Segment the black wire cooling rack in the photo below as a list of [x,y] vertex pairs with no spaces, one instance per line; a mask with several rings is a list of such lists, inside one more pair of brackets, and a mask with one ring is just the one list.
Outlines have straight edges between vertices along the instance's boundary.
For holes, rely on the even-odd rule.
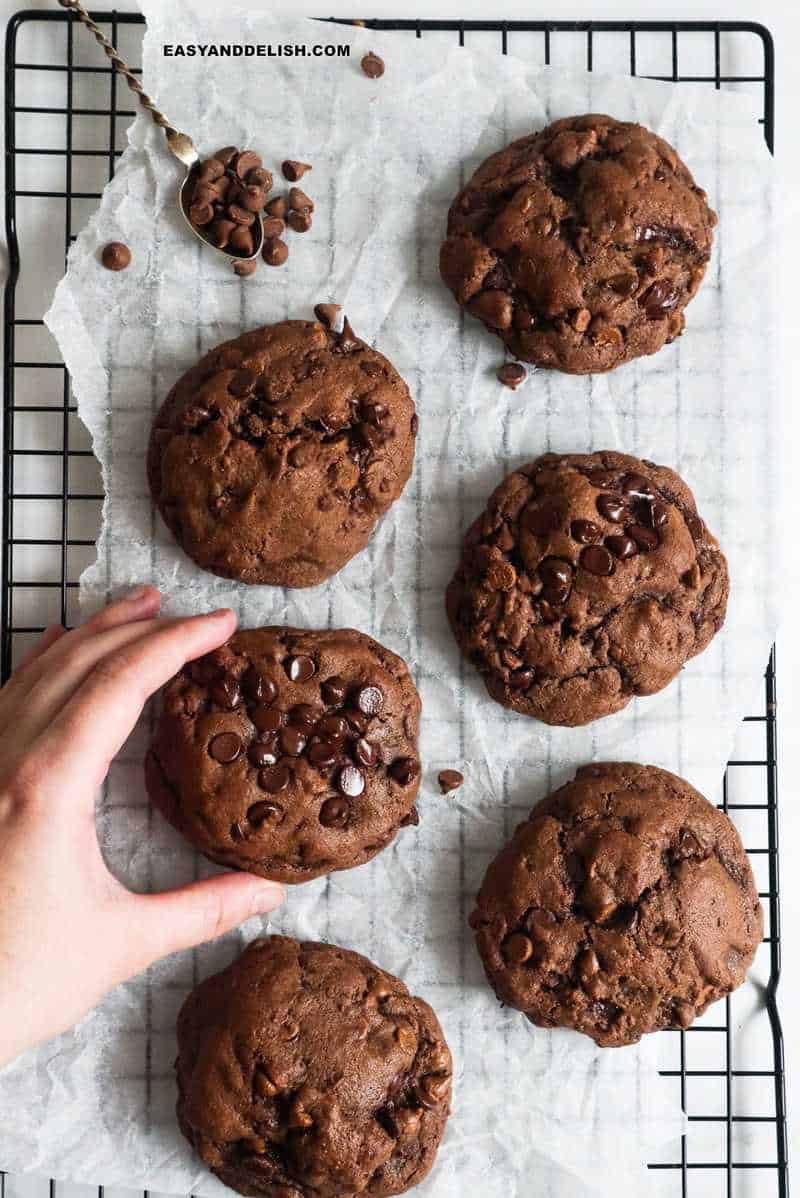
[[[89,58],[82,35],[74,37],[74,20],[64,11],[21,12],[9,22],[6,50],[6,221],[10,268],[4,307],[4,385],[0,668],[5,679],[17,656],[48,621],[73,622],[80,570],[92,559],[102,500],[95,462],[72,400],[69,376],[45,330],[29,284],[37,275],[61,272],[62,256],[95,206],[123,148],[123,128],[134,115],[116,72],[97,51]],[[728,998],[688,1031],[663,1032],[674,1052],[662,1074],[676,1084],[690,1125],[672,1159],[652,1161],[649,1168],[670,1177],[670,1192],[690,1198],[786,1197],[788,1190],[783,1045],[776,996],[780,972],[775,658],[773,651],[764,677],[763,708],[745,720],[742,741],[746,751],[728,764],[720,804],[736,820],[739,815],[768,918],[756,1007],[744,1019]],[[579,39],[582,64],[589,70],[623,69],[657,79],[757,90],[765,141],[774,149],[774,52],[769,31],[755,23],[369,20],[358,24],[417,37],[446,33],[464,43],[479,36],[500,51],[557,65],[563,45]],[[141,16],[101,11],[92,15],[130,60],[140,61]],[[608,39],[615,39],[618,60],[611,69],[603,59]],[[56,237],[57,252],[44,254],[44,232]],[[102,102],[87,97],[86,82],[101,88]],[[728,47],[733,36],[746,53],[733,56]],[[762,1052],[742,1050],[760,1037]],[[55,1198],[56,1182],[49,1182],[49,1198]],[[27,1192],[17,1178],[14,1193]],[[0,1173],[3,1198],[7,1179]]]

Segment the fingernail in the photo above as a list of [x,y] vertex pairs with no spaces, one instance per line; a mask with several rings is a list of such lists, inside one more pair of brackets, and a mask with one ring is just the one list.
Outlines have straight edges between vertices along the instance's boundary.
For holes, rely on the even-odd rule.
[[130,602],[141,599],[149,593],[151,589],[149,586],[139,586],[139,587],[132,589],[123,596],[124,600]]
[[214,610],[208,614],[213,618],[229,617],[235,614],[232,608],[223,607],[219,609]]
[[261,914],[271,911],[282,903],[286,896],[284,887],[277,883],[268,882],[256,887],[253,892],[251,910],[252,914]]

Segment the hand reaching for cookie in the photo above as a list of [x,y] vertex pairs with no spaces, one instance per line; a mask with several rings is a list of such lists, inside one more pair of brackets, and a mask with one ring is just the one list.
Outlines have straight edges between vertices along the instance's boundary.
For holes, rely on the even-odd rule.
[[186,619],[157,619],[161,596],[152,588],[142,588],[107,608],[71,633],[58,626],[48,629],[0,693],[0,1067],[26,1049],[72,1026],[113,987],[169,953],[207,941],[256,914],[269,912],[283,900],[283,887],[250,874],[227,874],[158,895],[133,895],[107,871],[96,839],[94,801],[112,760],[132,730],[147,699],[186,662],[214,650],[234,632],[235,614],[228,610]]

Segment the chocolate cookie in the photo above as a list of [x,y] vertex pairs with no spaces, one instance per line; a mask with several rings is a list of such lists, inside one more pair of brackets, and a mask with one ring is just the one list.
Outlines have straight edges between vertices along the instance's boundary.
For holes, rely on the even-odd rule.
[[487,976],[500,1001],[521,1011],[540,1027],[566,1026],[587,1034],[603,1047],[636,1043],[643,1034],[665,1028],[686,1027],[712,1003],[741,985],[762,936],[763,916],[749,862],[733,823],[682,779],[656,767],[613,763],[583,767],[572,781],[538,804],[488,868],[470,920]]
[[624,708],[634,695],[649,695],[669,684],[687,660],[705,648],[724,621],[729,586],[726,560],[699,515],[690,489],[672,470],[613,451],[586,455],[546,454],[508,476],[490,497],[487,508],[466,533],[461,562],[447,590],[447,613],[460,648],[482,673],[490,696],[505,706],[553,725],[581,725]]
[[502,339],[515,356],[538,365],[578,374],[609,370],[636,357],[653,353],[683,332],[685,306],[697,291],[710,257],[716,217],[683,161],[668,143],[641,126],[602,115],[588,115],[558,120],[540,132],[524,137],[487,159],[457,196],[449,212],[447,238],[441,249],[440,273],[459,303]]
[[153,803],[188,840],[214,862],[292,884],[364,863],[390,843],[401,826],[418,823],[415,802],[421,776],[417,740],[421,701],[403,660],[369,637],[353,630],[305,631],[289,628],[268,628],[237,632],[222,648],[184,667],[165,689],[163,709],[145,764],[146,784]]
[[417,420],[407,386],[387,360],[356,337],[348,323],[340,334],[312,322],[288,321],[252,331],[211,351],[174,386],[154,422],[148,454],[148,476],[153,499],[182,548],[201,568],[246,582],[301,587],[316,585],[334,574],[365,546],[376,522],[400,495],[412,470]]
[[280,1198],[387,1198],[421,1182],[432,1166],[449,1112],[452,1067],[450,1054],[434,1012],[398,980],[359,955],[339,947],[275,936],[252,943],[237,961],[196,988],[185,1003],[178,1020],[178,1116],[181,1130],[208,1166],[227,1185],[244,1194]]

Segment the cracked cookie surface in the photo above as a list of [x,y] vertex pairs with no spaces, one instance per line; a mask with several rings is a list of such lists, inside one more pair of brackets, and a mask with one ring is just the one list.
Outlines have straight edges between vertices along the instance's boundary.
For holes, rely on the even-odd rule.
[[353,335],[347,324],[341,334],[326,329],[321,323],[294,320],[258,329],[215,348],[176,383],[154,421],[148,453],[148,477],[152,496],[166,524],[186,553],[203,569],[248,583],[304,587],[318,584],[334,574],[365,547],[376,522],[400,495],[412,470],[417,420],[408,388],[387,359]]
[[698,289],[710,257],[716,216],[677,153],[667,142],[638,124],[617,121],[606,115],[587,115],[559,120],[539,132],[516,141],[483,162],[452,204],[440,257],[441,276],[462,307],[498,335],[518,359],[576,374],[610,370],[638,356],[652,354],[681,333],[685,323],[683,310]]
[[361,865],[389,844],[401,827],[417,823],[415,803],[420,781],[418,730],[421,701],[404,661],[368,636],[353,630],[315,631],[270,627],[237,632],[226,644],[205,657],[186,665],[165,688],[162,712],[144,765],[149,798],[186,839],[214,862],[287,883],[300,883],[329,872]]
[[488,868],[470,921],[490,984],[501,1001],[521,1011],[540,1027],[567,1026],[590,1036],[602,1047],[636,1043],[643,1034],[665,1028],[686,1027],[712,1003],[741,985],[763,934],[763,915],[748,858],[733,823],[684,780],[656,767],[606,762],[581,768],[575,779],[538,804]]
[[729,588],[727,561],[697,512],[692,492],[673,470],[610,450],[591,454],[546,454],[509,475],[491,495],[486,509],[466,533],[460,565],[446,592],[450,623],[462,651],[478,668],[492,697],[503,705],[552,725],[580,725],[623,709],[634,695],[649,695],[667,686],[688,659],[702,651],[724,622]]
[[181,1130],[208,1166],[227,1185],[244,1194],[272,1198],[378,1198],[402,1192],[422,1181],[432,1166],[450,1110],[452,1059],[436,1016],[425,1002],[410,995],[403,983],[362,956],[337,946],[275,937],[253,942],[237,961],[196,988],[185,1003],[178,1020],[178,1116]]

